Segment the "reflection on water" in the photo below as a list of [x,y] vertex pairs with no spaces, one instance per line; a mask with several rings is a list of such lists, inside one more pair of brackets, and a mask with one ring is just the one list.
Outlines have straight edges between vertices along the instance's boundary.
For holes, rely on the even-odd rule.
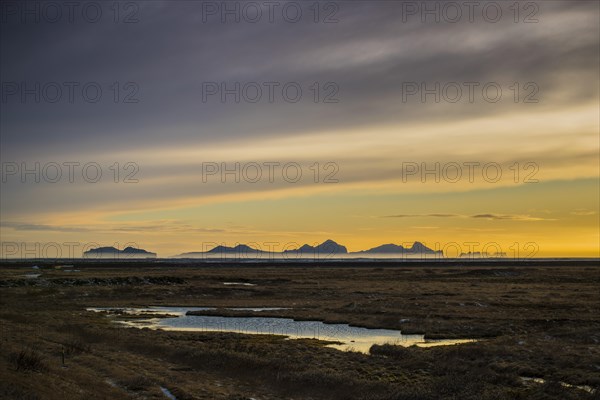
[[247,307],[234,307],[230,308],[226,308],[227,310],[242,311],[249,311],[256,312],[269,311],[288,310],[292,308],[274,307],[261,307],[257,308]]
[[162,386],[160,386],[160,389],[165,396],[171,400],[177,400],[177,398],[166,388]]
[[[368,353],[371,346],[375,344],[391,344],[405,346],[428,346],[450,345],[470,342],[474,340],[425,340],[424,335],[406,335],[397,330],[379,329],[370,329],[352,326],[345,324],[326,324],[320,321],[298,321],[288,318],[256,317],[231,317],[186,315],[187,311],[215,310],[215,308],[203,307],[150,307],[146,308],[125,308],[121,309],[91,308],[87,310],[96,312],[105,311],[120,312],[124,314],[139,315],[172,315],[178,318],[154,318],[120,321],[119,323],[132,327],[158,329],[174,331],[229,332],[248,334],[260,334],[283,335],[293,339],[302,338],[311,338],[329,341],[341,342],[337,344],[332,344],[330,347],[346,351],[350,350]],[[271,310],[277,310],[281,308],[231,308],[231,310],[242,310],[256,312]]]
[[[173,307],[152,306],[144,308],[124,307],[112,308],[108,307],[92,308],[87,308],[86,311],[103,312],[109,312],[113,314],[140,315],[153,315],[184,316],[189,311],[215,311],[219,309],[215,307]],[[277,307],[230,307],[226,308],[222,308],[225,310],[258,312],[269,311],[289,310],[291,308]]]
[[[573,388],[585,391],[591,394],[594,394],[597,390],[587,385],[573,385],[568,383],[562,382],[557,382],[562,386],[568,388]],[[519,378],[525,383],[527,383],[532,382],[538,384],[544,384],[548,381],[542,378],[532,377],[527,377],[523,376]]]
[[166,315],[178,317],[179,316],[185,316],[186,312],[191,311],[208,311],[217,310],[217,308],[211,307],[167,307],[151,306],[153,307],[137,308],[132,307],[114,308],[107,307],[93,308],[87,308],[86,311],[101,312],[108,312],[112,314],[141,315]]
[[256,286],[256,284],[249,283],[243,282],[223,282],[224,285],[233,286]]

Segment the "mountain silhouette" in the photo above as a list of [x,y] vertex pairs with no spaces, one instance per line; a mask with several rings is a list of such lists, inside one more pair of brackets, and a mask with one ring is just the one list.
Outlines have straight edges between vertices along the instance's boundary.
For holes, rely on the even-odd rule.
[[103,258],[157,258],[157,253],[149,252],[143,249],[139,249],[131,247],[127,247],[123,250],[118,250],[117,248],[110,246],[105,247],[100,247],[86,251],[82,254],[85,259],[87,257],[92,258],[92,257]]
[[205,253],[212,254],[216,253],[220,254],[224,253],[225,254],[249,253],[269,253],[264,251],[252,248],[249,246],[244,244],[240,244],[234,247],[231,247],[219,245],[208,251]]
[[303,254],[307,255],[312,254],[331,255],[338,254],[348,254],[348,251],[346,247],[335,242],[335,241],[329,239],[324,242],[316,246],[312,246],[305,244],[298,249],[286,250],[282,253],[291,254]]
[[296,249],[285,250],[282,252],[275,252],[265,251],[253,248],[245,244],[239,244],[233,247],[218,245],[207,251],[202,251],[188,252],[173,256],[180,258],[191,258],[220,255],[258,255],[275,254],[288,255],[311,256],[326,256],[363,255],[444,255],[441,250],[436,251],[429,248],[422,243],[417,241],[413,243],[411,247],[406,247],[392,243],[382,245],[366,250],[349,253],[346,247],[330,239],[322,243],[314,246],[305,244]]
[[410,248],[406,248],[401,245],[391,244],[386,244],[372,248],[368,250],[359,251],[351,254],[442,254],[442,251],[436,251],[429,248],[420,242],[416,241]]
[[218,245],[211,249],[207,251],[202,251],[186,252],[173,257],[186,258],[192,258],[208,256],[215,255],[237,255],[260,254],[268,254],[268,252],[253,248],[247,245],[243,244],[239,244],[234,247],[231,247],[222,245]]

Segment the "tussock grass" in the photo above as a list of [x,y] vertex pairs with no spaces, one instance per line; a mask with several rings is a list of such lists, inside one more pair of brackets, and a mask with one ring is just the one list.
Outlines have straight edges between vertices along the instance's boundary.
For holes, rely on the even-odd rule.
[[44,372],[48,370],[48,367],[42,355],[36,351],[31,349],[23,349],[17,353],[13,353],[10,358],[14,364],[16,371],[29,371]]

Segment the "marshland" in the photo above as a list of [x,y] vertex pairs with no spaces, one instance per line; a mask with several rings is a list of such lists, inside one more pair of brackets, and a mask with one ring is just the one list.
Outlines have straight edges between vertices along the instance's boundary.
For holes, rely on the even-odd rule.
[[[461,262],[438,264],[429,262],[292,264],[260,263],[252,265],[174,261],[112,262],[75,261],[68,269],[52,262],[3,262],[0,272],[1,380],[0,397],[12,399],[116,398],[177,399],[447,399],[596,399],[600,382],[600,269],[595,262]],[[194,317],[203,318],[270,319],[348,327],[357,330],[386,330],[422,340],[380,342],[361,351],[343,334],[290,335],[287,331],[248,332],[211,328],[184,330],[164,329],[169,320]]]

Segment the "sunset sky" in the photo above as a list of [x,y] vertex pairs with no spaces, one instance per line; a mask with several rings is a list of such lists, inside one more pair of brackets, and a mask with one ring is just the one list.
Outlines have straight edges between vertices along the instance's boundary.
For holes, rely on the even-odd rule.
[[[501,2],[502,18],[493,23],[476,8],[473,21],[423,18],[421,12],[392,1],[322,1],[316,16],[313,2],[292,2],[303,11],[297,23],[283,17],[280,7],[256,22],[220,15],[222,2],[181,1],[120,3],[118,18],[106,3],[98,22],[91,22],[76,12],[73,21],[26,20],[11,8],[2,9],[0,64],[2,87],[0,130],[2,181],[0,195],[2,258],[54,254],[31,249],[51,243],[73,246],[77,257],[87,244],[122,247],[130,242],[164,257],[223,244],[252,243],[281,250],[286,243],[313,244],[332,238],[353,252],[386,243],[409,244],[418,240],[451,256],[460,251],[480,251],[488,243],[496,243],[509,255],[545,257],[599,257],[600,150],[599,3],[595,1],[530,2],[539,8],[521,9],[517,17],[509,2]],[[233,93],[221,100],[220,84],[233,91],[237,82],[247,90],[237,103]],[[239,182],[232,173],[222,176],[222,166],[232,169],[239,163]],[[422,95],[422,85],[434,92],[439,82],[439,103],[435,94]],[[257,86],[263,89],[263,97],[252,103]],[[57,165],[61,166],[62,178],[53,183]],[[439,163],[439,179],[422,169],[434,170]],[[273,84],[273,100],[268,99],[268,82]],[[501,88],[502,98],[494,99],[496,88]],[[93,182],[98,165],[103,175]],[[102,97],[94,98],[96,88],[101,87]],[[302,97],[292,100],[298,86]]]

